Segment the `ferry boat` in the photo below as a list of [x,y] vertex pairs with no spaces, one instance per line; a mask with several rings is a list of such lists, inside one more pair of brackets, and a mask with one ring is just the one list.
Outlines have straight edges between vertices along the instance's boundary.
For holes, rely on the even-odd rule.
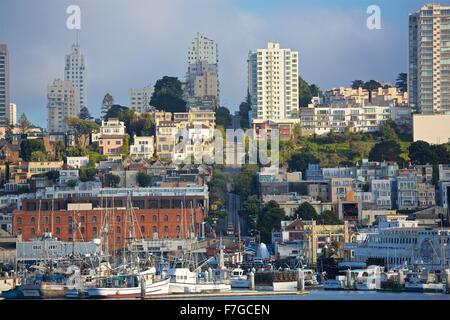
[[[102,277],[97,280],[97,285],[86,289],[87,296],[95,298],[137,298],[142,296],[144,289],[145,291],[145,296],[149,296],[167,294],[169,293],[169,279],[165,278],[157,280],[156,275],[156,268],[151,268],[138,274],[133,274],[115,275]],[[145,284],[145,289],[142,286],[143,281]]]

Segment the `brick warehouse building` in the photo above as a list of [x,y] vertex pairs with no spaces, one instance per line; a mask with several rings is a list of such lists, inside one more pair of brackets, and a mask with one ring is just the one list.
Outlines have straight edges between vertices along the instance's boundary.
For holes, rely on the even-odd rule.
[[139,196],[131,197],[133,210],[127,210],[127,197],[92,197],[69,199],[29,199],[22,201],[22,210],[16,210],[13,214],[13,235],[21,234],[24,241],[40,237],[46,232],[50,232],[61,241],[90,241],[101,236],[102,227],[108,220],[109,232],[109,249],[113,251],[126,245],[133,232],[136,239],[159,239],[188,238],[193,235],[200,236],[200,226],[207,214],[207,200],[202,196],[186,195],[188,196]]

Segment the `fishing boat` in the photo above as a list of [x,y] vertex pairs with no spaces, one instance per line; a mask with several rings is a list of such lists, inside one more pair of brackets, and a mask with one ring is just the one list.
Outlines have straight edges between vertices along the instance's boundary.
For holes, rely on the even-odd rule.
[[231,271],[230,280],[231,288],[249,288],[249,280],[247,276],[248,275],[244,275],[244,270],[239,267],[237,268],[236,268]]
[[423,276],[423,272],[417,271],[412,271],[407,274],[405,282],[405,291],[412,292],[440,292],[438,293],[444,292],[445,288],[445,284],[443,283],[436,282],[434,278],[434,273],[424,271],[428,274]]
[[8,291],[12,290],[21,283],[21,279],[16,277],[10,277],[6,276],[0,278],[0,292]]
[[132,274],[113,275],[99,278],[96,286],[88,288],[86,290],[88,297],[101,298],[136,298],[144,296],[149,296],[167,294],[169,293],[169,278],[158,279],[156,276],[156,268],[151,268],[137,274]]
[[188,268],[172,268],[168,270],[168,274],[170,278],[170,286],[169,293],[194,293],[217,292],[225,292],[231,290],[231,284],[226,284],[220,281],[199,281],[198,274],[189,270]]
[[345,290],[345,287],[346,277],[341,275],[337,275],[335,279],[329,279],[324,282],[324,290]]

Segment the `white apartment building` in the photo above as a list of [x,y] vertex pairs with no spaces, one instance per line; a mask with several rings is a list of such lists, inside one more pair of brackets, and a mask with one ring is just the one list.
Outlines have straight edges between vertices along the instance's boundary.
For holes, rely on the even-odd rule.
[[373,197],[374,203],[377,209],[390,209],[393,207],[393,203],[394,199],[393,196],[394,180],[390,179],[375,179],[371,181],[371,190]]
[[310,105],[309,108],[300,108],[300,123],[302,135],[310,135],[315,134],[319,135],[328,134],[330,131],[343,133],[347,127],[352,132],[374,132],[378,131],[380,126],[390,118],[390,106],[364,106],[360,107],[352,105],[336,107],[332,106],[316,106]]
[[430,114],[439,113],[450,114],[450,6],[443,6],[436,4],[426,4],[418,11],[409,15],[409,61],[408,84],[409,102],[412,109],[422,114]]
[[130,89],[129,93],[130,103],[130,108],[134,108],[137,112],[141,113],[146,112],[150,109],[150,103],[152,95],[154,91],[154,90],[153,86],[147,86],[141,89]]
[[102,120],[102,125],[100,126],[100,130],[99,135],[102,136],[124,136],[126,132],[125,131],[126,128],[124,122],[116,118],[111,118],[107,120]]
[[210,39],[199,33],[197,33],[196,37],[192,41],[188,49],[188,64],[194,64],[198,61],[205,61],[209,64],[218,64],[218,46],[215,41]]
[[9,56],[7,46],[6,44],[0,44],[0,125],[7,124],[7,108],[9,107],[10,101],[9,66]]
[[248,60],[248,88],[251,96],[253,116],[254,119],[271,120],[294,118],[298,117],[299,106],[298,83],[299,57],[298,52],[290,49],[284,49],[280,48],[280,44],[269,42],[266,48],[249,53]]
[[81,156],[77,157],[67,157],[67,166],[68,168],[77,169],[85,167],[89,164],[89,156]]
[[59,173],[59,182],[61,185],[66,184],[70,181],[78,181],[79,175],[79,170],[60,170]]
[[17,122],[17,107],[15,103],[10,103],[8,108],[7,109],[7,115],[8,123],[11,125],[15,125]]
[[130,147],[130,156],[148,159],[151,159],[154,155],[154,137],[152,136],[147,136],[137,137],[135,134],[134,138],[134,142]]
[[48,113],[47,122],[47,126],[49,133],[66,133],[68,129],[65,119],[68,117],[78,117],[79,113],[79,103],[78,90],[74,87],[70,81],[64,81],[57,78],[47,89],[47,109]]
[[186,75],[186,85],[185,89],[189,100],[189,105],[202,104],[206,101],[210,101],[213,108],[219,107],[219,97],[220,93],[218,71],[218,46],[216,42],[199,33],[198,33],[189,46],[188,51],[188,69]]
[[79,100],[79,110],[84,107],[88,107],[88,92],[87,73],[84,55],[81,53],[79,44],[72,45],[72,50],[70,54],[66,55],[65,60],[65,64],[64,79],[71,82],[78,92]]
[[[156,154],[160,159],[171,160],[184,160],[191,156],[211,156],[213,153],[213,149],[209,143],[214,137],[215,121],[215,113],[212,111],[203,111],[194,109],[184,113],[155,112],[156,128]],[[184,140],[184,143],[180,143]]]

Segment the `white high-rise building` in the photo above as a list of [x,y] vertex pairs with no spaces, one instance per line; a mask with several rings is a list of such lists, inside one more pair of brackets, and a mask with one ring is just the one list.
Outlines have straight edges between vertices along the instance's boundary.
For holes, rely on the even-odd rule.
[[80,52],[80,47],[77,43],[72,46],[72,52],[66,56],[65,61],[65,65],[64,80],[69,81],[74,85],[78,92],[79,100],[79,110],[84,107],[88,107],[88,86],[86,74],[87,73],[86,68],[84,55]]
[[10,103],[8,108],[7,111],[7,115],[8,123],[11,125],[15,125],[17,122],[17,108],[16,104],[12,103]]
[[47,122],[48,132],[53,133],[66,133],[68,128],[65,121],[67,117],[78,117],[79,113],[79,104],[78,91],[70,81],[64,81],[57,78],[52,84],[48,86],[47,93],[47,109],[48,113]]
[[194,38],[189,47],[188,52],[188,64],[194,64],[198,61],[205,61],[210,64],[218,64],[218,47],[217,43],[213,40],[209,39],[203,35],[198,32],[195,38]]
[[9,106],[10,101],[9,88],[9,58],[7,46],[6,44],[0,44],[0,125],[5,125],[8,121],[7,114],[7,110]]
[[422,114],[450,114],[450,6],[444,6],[432,4],[426,4],[416,13],[410,14],[409,19],[409,65],[408,84],[409,102],[411,107],[416,111]]
[[148,111],[150,108],[150,103],[152,95],[154,91],[154,90],[153,86],[147,86],[141,89],[130,89],[129,93],[130,101],[130,108],[134,108],[136,111],[140,113]]
[[194,104],[201,104],[208,100],[213,107],[218,107],[220,103],[219,98],[220,94],[218,72],[218,46],[216,42],[199,33],[195,36],[188,49],[188,70],[186,74],[186,91],[189,98],[195,102]]
[[297,118],[299,110],[298,79],[299,76],[298,71],[299,66],[298,59],[298,52],[290,49],[282,49],[278,43],[273,43],[269,42],[266,48],[249,53],[248,62],[248,87],[251,98],[253,115],[253,119],[272,120]]

